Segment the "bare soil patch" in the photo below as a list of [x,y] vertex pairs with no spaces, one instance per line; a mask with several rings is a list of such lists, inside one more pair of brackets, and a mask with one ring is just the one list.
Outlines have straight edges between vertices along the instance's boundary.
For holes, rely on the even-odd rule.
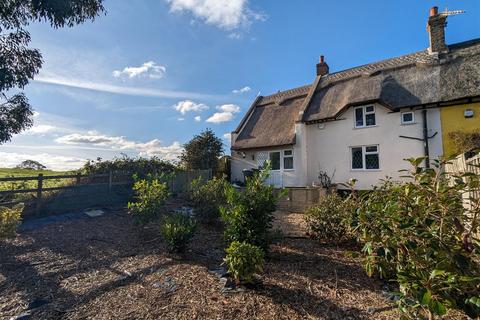
[[208,271],[219,266],[222,260],[224,244],[219,229],[200,228],[188,252],[182,257],[167,254],[156,226],[152,226],[142,232],[132,224],[130,217],[123,210],[100,217],[62,222],[23,233],[16,239],[0,246],[0,318],[7,319],[28,312],[31,319],[277,319],[398,319],[398,313],[382,294],[381,283],[367,277],[356,259],[349,258],[348,248],[321,245],[308,239],[283,239],[272,247],[261,286],[247,292],[224,294],[220,292],[222,285],[216,276]]

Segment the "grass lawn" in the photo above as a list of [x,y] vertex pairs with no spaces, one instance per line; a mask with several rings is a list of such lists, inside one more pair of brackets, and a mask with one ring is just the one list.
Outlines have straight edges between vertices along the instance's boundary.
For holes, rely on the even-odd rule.
[[[63,175],[70,174],[74,173],[71,171],[63,171],[41,170],[18,169],[16,168],[0,168],[0,178],[5,177],[24,177],[37,176],[41,173],[45,176]],[[33,181],[28,181],[0,182],[0,190],[25,189],[32,189],[37,187],[37,183],[34,179]],[[42,183],[44,187],[54,187],[66,185],[73,181],[71,179],[54,179],[50,180],[46,180]]]
[[[366,276],[358,259],[350,257],[349,247],[322,245],[309,239],[285,238],[272,245],[261,284],[244,292],[226,294],[221,292],[222,285],[216,275],[208,272],[221,264],[225,252],[220,229],[200,227],[187,253],[181,256],[167,254],[157,227],[152,226],[142,231],[133,225],[130,216],[121,210],[101,217],[62,222],[24,233],[16,239],[0,245],[0,318],[4,319],[30,312],[32,319],[250,319],[398,319],[399,313],[382,291],[383,284]],[[449,314],[447,319],[467,319],[455,314]]]

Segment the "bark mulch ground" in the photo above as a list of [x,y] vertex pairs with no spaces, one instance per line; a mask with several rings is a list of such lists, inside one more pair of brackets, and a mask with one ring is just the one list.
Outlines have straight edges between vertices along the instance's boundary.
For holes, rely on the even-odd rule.
[[321,245],[308,239],[284,239],[271,247],[271,252],[263,277],[263,284],[255,289],[237,293],[221,294],[222,285],[217,277],[208,271],[219,266],[224,256],[220,230],[201,227],[192,243],[191,248],[184,256],[168,255],[158,233],[158,228],[154,226],[140,232],[125,212],[119,211],[101,217],[61,222],[23,233],[16,239],[0,245],[0,318],[5,319],[25,315],[25,319],[388,319],[398,319],[398,313],[381,292],[382,284],[367,277],[356,259],[350,258],[346,248]]

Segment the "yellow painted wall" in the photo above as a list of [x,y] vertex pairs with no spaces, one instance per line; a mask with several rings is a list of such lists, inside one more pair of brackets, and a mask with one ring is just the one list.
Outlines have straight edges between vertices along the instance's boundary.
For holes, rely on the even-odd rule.
[[[480,130],[480,102],[477,102],[468,104],[442,107],[440,110],[444,155],[449,156],[455,154],[455,146],[453,142],[449,137],[449,133],[455,131],[469,131]],[[471,109],[475,112],[473,118],[465,118],[464,113],[465,109]]]

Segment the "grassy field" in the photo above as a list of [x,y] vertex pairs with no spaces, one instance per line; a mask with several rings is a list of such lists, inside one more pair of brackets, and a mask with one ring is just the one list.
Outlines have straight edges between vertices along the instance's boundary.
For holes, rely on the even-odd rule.
[[[73,172],[67,171],[37,170],[21,169],[13,168],[0,168],[0,178],[5,177],[24,177],[37,176],[41,173],[45,176],[60,175],[69,174],[73,174]],[[24,181],[0,182],[0,191],[5,190],[28,189],[37,188],[37,181],[33,180],[34,181]],[[53,179],[51,180],[46,180],[42,183],[44,187],[55,187],[60,186],[67,185],[72,182],[73,179]]]

